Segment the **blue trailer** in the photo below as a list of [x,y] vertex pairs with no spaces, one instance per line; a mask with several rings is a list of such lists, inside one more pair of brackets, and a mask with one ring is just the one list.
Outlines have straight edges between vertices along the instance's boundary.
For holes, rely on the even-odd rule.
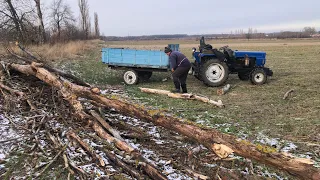
[[152,71],[160,71],[165,72],[169,70],[169,62],[168,57],[163,51],[157,50],[137,50],[133,49],[115,48],[102,48],[102,62],[108,65],[108,67],[115,69],[115,68],[120,69],[124,69],[126,70],[123,76],[124,80],[126,84],[137,84],[141,80],[145,80],[149,79],[152,75]]

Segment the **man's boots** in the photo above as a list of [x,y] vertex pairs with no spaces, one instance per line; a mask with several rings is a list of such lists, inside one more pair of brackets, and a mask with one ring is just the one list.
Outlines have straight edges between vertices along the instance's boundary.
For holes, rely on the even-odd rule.
[[187,93],[187,89],[186,84],[182,84],[184,85],[181,85],[182,91],[182,93]]

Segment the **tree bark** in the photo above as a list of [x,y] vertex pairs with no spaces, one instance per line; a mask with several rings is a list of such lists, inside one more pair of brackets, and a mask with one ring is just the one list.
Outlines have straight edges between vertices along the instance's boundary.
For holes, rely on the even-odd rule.
[[41,6],[40,0],[34,0],[36,4],[38,18],[39,20],[39,31],[40,31],[39,33],[41,38],[40,39],[41,44],[45,43],[46,41],[46,36],[44,26],[43,19],[42,15]]
[[[165,113],[159,112],[155,114],[135,105],[116,99],[109,99],[98,94],[92,92],[90,88],[81,86],[65,81],[61,83],[54,82],[49,72],[44,69],[33,64],[26,72],[34,72],[35,76],[53,86],[59,88],[63,91],[68,90],[74,93],[78,96],[93,100],[110,108],[113,108],[119,112],[129,116],[133,116],[152,122],[157,125],[162,126],[186,136],[193,140],[198,142],[215,152],[214,145],[220,144],[230,148],[236,154],[248,158],[253,159],[261,163],[268,164],[290,173],[302,179],[311,179],[316,180],[320,179],[320,170],[311,164],[303,162],[300,159],[289,156],[283,153],[276,152],[276,150],[270,147],[252,144],[249,142],[243,140],[239,140],[237,137],[219,132],[218,130],[212,129],[201,128],[190,123],[185,123],[185,120],[170,116]],[[71,97],[63,96],[67,99]],[[19,67],[18,65],[10,67]]]

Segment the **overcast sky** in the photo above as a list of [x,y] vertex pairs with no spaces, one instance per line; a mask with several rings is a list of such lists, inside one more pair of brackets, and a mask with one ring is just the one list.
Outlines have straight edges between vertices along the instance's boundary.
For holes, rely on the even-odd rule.
[[[100,29],[101,33],[107,36],[124,36],[164,34],[193,34],[216,33],[229,33],[241,29],[246,32],[250,28],[255,29],[259,32],[293,31],[299,31],[308,26],[314,27],[320,32],[320,0],[222,0],[193,0],[191,1],[183,0],[93,0],[88,0],[91,18],[94,12],[98,12]],[[79,17],[78,0],[65,0],[71,7],[75,17]]]

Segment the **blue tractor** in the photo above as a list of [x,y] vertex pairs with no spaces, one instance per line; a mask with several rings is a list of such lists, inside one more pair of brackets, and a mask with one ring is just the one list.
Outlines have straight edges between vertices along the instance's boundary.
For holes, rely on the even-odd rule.
[[226,82],[228,78],[229,74],[238,74],[239,80],[250,80],[253,84],[258,85],[264,84],[267,80],[267,76],[272,76],[273,74],[272,70],[264,66],[266,62],[266,52],[242,51],[232,50],[227,46],[221,47],[219,50],[214,48],[210,45],[205,43],[204,36],[200,40],[199,52],[193,47],[193,57],[196,59],[192,66],[192,72],[194,76],[198,79],[202,81],[208,86],[217,87],[215,86],[220,86]]

